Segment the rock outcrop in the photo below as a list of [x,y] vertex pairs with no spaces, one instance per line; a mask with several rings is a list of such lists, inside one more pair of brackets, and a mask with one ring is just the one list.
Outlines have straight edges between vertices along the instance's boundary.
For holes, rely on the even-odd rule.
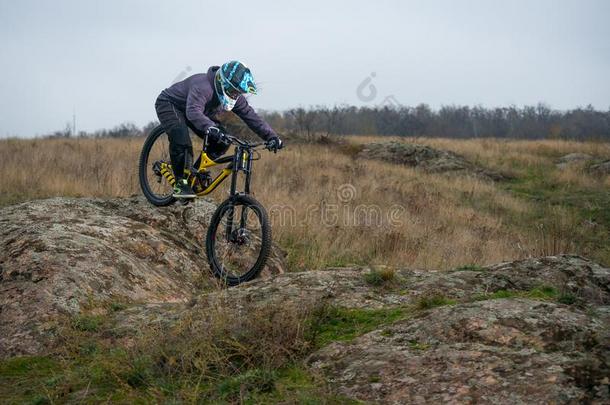
[[610,175],[610,160],[605,161],[601,162],[591,165],[588,169],[590,173],[600,177]]
[[487,180],[500,181],[509,178],[506,175],[480,166],[468,161],[464,158],[450,151],[440,150],[424,145],[392,141],[366,144],[359,154],[361,158],[375,159],[418,168],[430,173],[441,173],[465,175],[477,177]]
[[[134,303],[151,303],[186,302],[195,293],[215,285],[215,280],[211,277],[205,253],[204,242],[208,224],[215,207],[210,201],[200,200],[186,207],[178,206],[159,208],[152,206],[142,198],[116,199],[109,200],[55,198],[29,202],[0,209],[0,331],[0,358],[7,355],[40,352],[49,338],[56,319],[62,315],[78,313],[82,306],[88,302],[112,301]],[[284,253],[275,246],[263,276],[284,272]]]
[[[220,302],[224,311],[238,311],[242,306],[253,304],[273,307],[317,304],[364,310],[403,307],[407,313],[405,319],[383,326],[352,341],[331,343],[310,355],[307,362],[311,369],[323,375],[337,393],[366,402],[395,403],[461,403],[465,402],[504,403],[553,403],[602,402],[610,400],[609,382],[610,372],[610,269],[577,256],[552,256],[504,263],[482,268],[468,268],[445,272],[399,269],[387,284],[371,285],[366,275],[374,270],[367,268],[338,268],[300,273],[286,273],[270,279],[258,280],[236,288],[200,294],[187,304],[137,306],[118,314],[118,329],[125,335],[136,333],[147,325],[161,323],[170,325],[195,314],[205,313]],[[444,297],[439,307],[422,305],[429,297]]]
[[205,200],[188,207],[155,208],[139,198],[105,200],[56,198],[10,206],[0,211],[0,357],[40,353],[53,346],[56,321],[77,314],[91,302],[124,303],[121,309],[107,313],[116,344],[129,344],[144,331],[178,330],[192,320],[206,324],[205,315],[220,309],[236,315],[245,308],[289,308],[340,307],[358,311],[400,309],[400,320],[379,325],[353,340],[335,342],[311,351],[305,365],[325,378],[336,393],[365,402],[394,403],[458,403],[469,402],[498,403],[609,403],[610,399],[610,269],[580,257],[566,255],[527,259],[484,267],[468,266],[450,271],[356,267],[328,269],[298,273],[284,273],[283,253],[277,247],[263,277],[235,288],[221,288],[208,273],[202,241],[214,204]]
[[572,153],[565,155],[558,159],[556,163],[556,167],[560,169],[564,169],[575,164],[579,164],[589,162],[595,159],[594,157],[588,154],[584,153]]
[[420,317],[399,322],[386,328],[369,333],[350,343],[334,343],[312,355],[309,361],[312,367],[323,372],[340,393],[359,400],[392,403],[578,403],[594,400],[609,400],[608,391],[608,325],[588,314],[559,304],[522,299],[496,299],[439,308],[427,312]]
[[599,177],[610,175],[610,160],[601,160],[585,153],[570,153],[560,158],[556,163],[556,168],[563,169],[576,166],[584,170],[588,173],[594,176]]
[[[505,263],[485,268],[427,275],[407,272],[400,288],[410,297],[440,293],[456,299],[456,304],[432,309],[367,334],[351,342],[334,343],[313,354],[308,360],[311,367],[321,372],[340,393],[359,400],[387,403],[558,403],[605,402],[610,400],[610,270],[575,256],[559,256]],[[554,294],[561,294],[558,300],[535,300],[530,292],[540,287]]]

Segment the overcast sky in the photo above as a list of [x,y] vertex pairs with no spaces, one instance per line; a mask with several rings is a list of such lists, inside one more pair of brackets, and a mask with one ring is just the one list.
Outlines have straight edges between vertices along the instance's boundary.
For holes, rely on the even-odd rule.
[[606,111],[610,106],[610,1],[600,0],[354,1],[309,0],[305,1],[221,0],[207,1],[63,0],[0,0],[0,135],[33,136],[64,128],[75,110],[78,129],[90,131],[129,121],[141,126],[155,117],[153,104],[159,92],[177,78],[232,59],[240,59],[250,67],[262,91],[249,100],[256,108],[281,110],[297,106],[346,104],[374,106],[390,101],[410,106],[425,102],[436,108],[444,104],[496,106],[548,103],[552,108],[565,109],[591,104]]

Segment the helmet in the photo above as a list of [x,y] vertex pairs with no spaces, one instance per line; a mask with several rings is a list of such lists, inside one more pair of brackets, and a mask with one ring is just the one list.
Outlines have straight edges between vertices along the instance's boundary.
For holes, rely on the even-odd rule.
[[231,61],[222,65],[215,74],[214,83],[215,90],[218,97],[223,108],[228,111],[232,110],[238,98],[242,94],[257,94],[257,90],[250,69],[240,62],[236,61]]

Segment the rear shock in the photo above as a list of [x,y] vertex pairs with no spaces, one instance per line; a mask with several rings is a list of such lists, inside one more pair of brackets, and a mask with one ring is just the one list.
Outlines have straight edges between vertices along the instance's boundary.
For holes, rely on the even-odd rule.
[[161,176],[165,177],[169,184],[173,186],[175,183],[175,179],[171,165],[161,161],[156,161],[153,166],[153,171],[158,177],[159,175],[158,181],[161,182]]

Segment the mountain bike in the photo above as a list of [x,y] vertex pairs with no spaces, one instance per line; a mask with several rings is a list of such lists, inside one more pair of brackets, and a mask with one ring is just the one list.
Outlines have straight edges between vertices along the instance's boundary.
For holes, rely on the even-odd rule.
[[[204,147],[193,166],[185,170],[185,176],[198,197],[204,196],[215,190],[226,178],[231,177],[230,196],[216,208],[211,220],[206,237],[206,252],[208,261],[213,274],[227,285],[232,286],[255,279],[264,267],[270,253],[272,236],[267,212],[260,202],[250,196],[250,186],[254,160],[260,159],[260,154],[257,150],[268,146],[265,142],[252,143],[227,134],[229,140],[235,147],[233,153],[213,160],[207,155]],[[169,140],[163,128],[159,126],[150,132],[144,144],[139,161],[139,178],[142,192],[151,204],[161,207],[173,204],[177,200],[172,196],[175,180],[169,156]],[[223,164],[227,164],[214,179],[209,168]],[[241,171],[245,176],[243,191],[238,191],[238,175]],[[185,205],[190,200],[184,200]]]

